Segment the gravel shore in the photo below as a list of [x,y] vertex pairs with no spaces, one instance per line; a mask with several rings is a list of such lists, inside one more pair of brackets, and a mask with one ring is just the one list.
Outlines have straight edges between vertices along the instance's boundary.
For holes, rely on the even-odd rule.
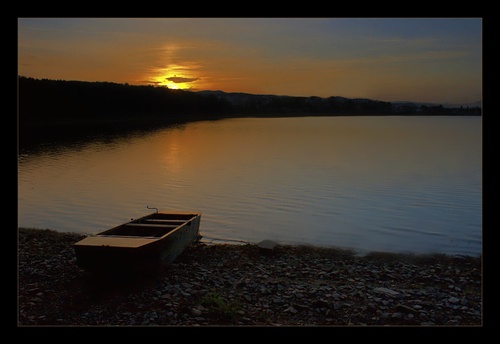
[[478,257],[435,255],[414,255],[375,253],[359,256],[349,251],[306,246],[277,246],[271,250],[264,250],[253,244],[217,244],[195,243],[170,265],[156,275],[128,276],[97,276],[78,267],[72,244],[82,239],[83,235],[50,230],[18,228],[18,327],[43,326],[265,326],[456,326],[479,327],[483,325],[482,272],[482,259]]

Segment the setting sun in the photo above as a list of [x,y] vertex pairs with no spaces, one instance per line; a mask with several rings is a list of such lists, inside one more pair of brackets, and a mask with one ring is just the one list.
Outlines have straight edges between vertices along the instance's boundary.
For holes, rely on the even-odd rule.
[[170,89],[181,89],[185,88],[181,86],[176,84],[170,83],[162,83],[159,85],[164,86],[165,86],[169,88]]
[[152,69],[149,75],[145,78],[149,84],[153,84],[159,86],[165,86],[171,89],[194,89],[196,88],[199,77],[193,76],[192,70],[193,68],[192,66],[182,65],[169,65],[164,68],[156,68]]

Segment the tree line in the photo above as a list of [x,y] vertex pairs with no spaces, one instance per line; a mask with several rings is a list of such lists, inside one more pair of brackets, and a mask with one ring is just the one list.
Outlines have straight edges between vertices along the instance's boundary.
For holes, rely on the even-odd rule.
[[24,77],[19,77],[18,89],[19,107],[19,118],[21,123],[69,121],[90,121],[98,119],[120,119],[137,118],[149,116],[175,117],[179,115],[192,115],[196,114],[205,115],[218,112],[224,109],[224,102],[212,97],[203,97],[191,92],[169,89],[165,87],[143,86],[136,86],[106,82],[91,82],[39,79]]
[[90,121],[98,119],[119,119],[148,117],[155,116],[164,118],[179,119],[225,117],[230,115],[251,114],[257,115],[282,114],[386,114],[391,111],[391,103],[371,100],[352,100],[340,97],[321,98],[317,97],[301,97],[247,94],[243,93],[227,93],[218,91],[194,92],[182,90],[175,90],[157,86],[136,86],[106,82],[93,82],[37,79],[19,76],[19,117],[22,123],[69,121]]

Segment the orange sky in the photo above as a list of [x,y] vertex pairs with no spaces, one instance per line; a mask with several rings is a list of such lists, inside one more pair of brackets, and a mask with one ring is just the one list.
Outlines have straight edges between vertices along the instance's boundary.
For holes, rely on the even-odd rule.
[[482,19],[477,18],[378,19],[374,18],[70,18],[18,18],[18,75],[37,78],[163,85],[173,88],[301,96],[337,96],[366,98],[390,101],[404,100],[441,103],[466,103],[482,100]]

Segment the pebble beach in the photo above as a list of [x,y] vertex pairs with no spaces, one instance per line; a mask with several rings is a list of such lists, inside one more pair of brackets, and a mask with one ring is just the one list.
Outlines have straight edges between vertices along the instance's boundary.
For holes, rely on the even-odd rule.
[[374,252],[361,256],[348,250],[307,246],[278,245],[267,250],[254,244],[213,244],[197,242],[184,251],[174,262],[155,274],[110,276],[93,274],[78,267],[72,244],[84,238],[83,234],[59,232],[49,229],[18,228],[18,304],[17,323],[19,327],[66,326],[184,327],[189,326],[304,327],[400,326],[407,327],[482,327],[483,320],[482,257],[398,254]]

